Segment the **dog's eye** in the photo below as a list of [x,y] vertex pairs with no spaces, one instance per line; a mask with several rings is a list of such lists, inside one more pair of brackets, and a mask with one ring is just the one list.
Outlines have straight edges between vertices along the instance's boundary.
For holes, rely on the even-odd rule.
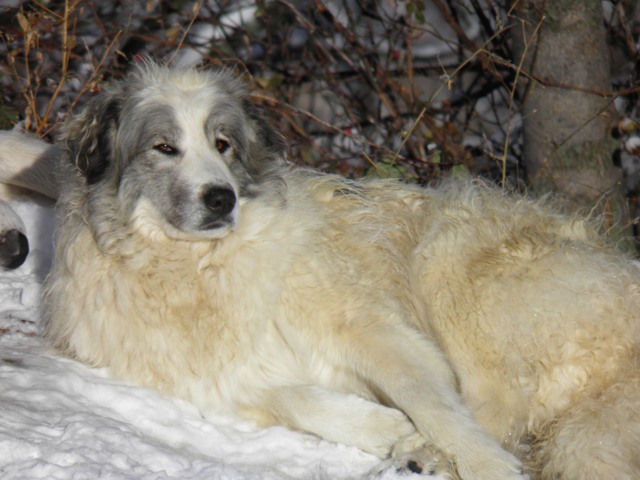
[[224,154],[230,147],[230,143],[226,140],[222,138],[218,138],[217,140],[216,138],[216,148],[217,150],[220,154]]
[[179,153],[178,149],[168,144],[164,143],[157,145],[153,147],[156,151],[158,151],[166,155],[170,155],[171,156],[176,155]]

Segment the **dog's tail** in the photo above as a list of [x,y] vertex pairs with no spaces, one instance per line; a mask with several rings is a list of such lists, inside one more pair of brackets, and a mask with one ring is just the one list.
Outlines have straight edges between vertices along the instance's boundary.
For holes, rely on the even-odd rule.
[[2,184],[24,188],[41,194],[53,199],[57,199],[59,194],[58,165],[63,154],[60,148],[31,135],[23,133],[17,130],[5,130],[0,132],[0,183]]

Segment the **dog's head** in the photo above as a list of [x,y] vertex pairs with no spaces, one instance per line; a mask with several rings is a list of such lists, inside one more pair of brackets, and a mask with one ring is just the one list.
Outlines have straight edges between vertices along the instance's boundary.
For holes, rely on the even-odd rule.
[[285,158],[285,141],[263,119],[256,107],[250,102],[248,90],[241,80],[227,70],[200,72],[193,70],[181,71],[147,62],[124,80],[116,82],[88,102],[84,111],[68,122],[63,136],[70,158],[81,173],[87,186],[89,215],[116,215],[129,221],[142,218],[160,228],[170,237],[182,239],[215,238],[226,235],[239,222],[239,203],[241,198],[259,194],[261,185],[282,166]]

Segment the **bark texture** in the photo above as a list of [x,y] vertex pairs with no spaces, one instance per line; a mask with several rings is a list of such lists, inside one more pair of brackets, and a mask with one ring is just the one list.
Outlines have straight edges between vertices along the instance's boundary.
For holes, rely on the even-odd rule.
[[518,0],[514,5],[514,43],[515,63],[524,58],[523,69],[532,76],[521,75],[527,82],[522,107],[524,122],[524,154],[530,188],[536,193],[556,192],[563,198],[569,211],[582,210],[592,211],[602,216],[604,226],[616,240],[630,241],[628,205],[622,186],[622,171],[614,166],[611,159],[615,144],[609,133],[614,118],[611,99],[599,94],[610,90],[609,58],[600,0]]

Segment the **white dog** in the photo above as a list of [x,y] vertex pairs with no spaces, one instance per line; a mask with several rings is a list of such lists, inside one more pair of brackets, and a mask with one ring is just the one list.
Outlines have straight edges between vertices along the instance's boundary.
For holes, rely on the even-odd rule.
[[[426,474],[448,470],[464,479],[524,479],[527,475],[551,479],[633,479],[640,474],[640,275],[625,257],[607,248],[586,221],[562,217],[538,202],[510,197],[476,182],[452,182],[431,190],[385,181],[357,182],[285,167],[285,142],[259,116],[243,84],[227,71],[182,72],[148,63],[90,100],[85,110],[66,124],[61,149],[40,144],[35,155],[14,133],[0,136],[0,162],[5,165],[1,180],[18,173],[13,181],[59,198],[60,223],[53,269],[47,283],[48,335],[57,347],[88,364],[108,368],[113,376],[187,399],[205,411],[213,409],[256,421],[260,425],[282,424],[394,459],[395,465]],[[44,170],[57,163],[57,179]]]
[[17,268],[23,264],[29,252],[29,245],[24,224],[21,219],[6,201],[0,199],[0,267],[6,269],[13,269]]
[[[29,244],[25,225],[20,217],[11,206],[10,202],[20,195],[20,190],[5,184],[0,184],[0,269],[15,269],[21,266],[27,258],[29,251]],[[15,173],[16,169],[22,169],[25,158],[16,158],[14,162],[1,162],[0,167],[0,178],[9,178]],[[12,138],[23,140],[25,135],[3,133],[3,139],[8,140],[2,143],[3,152],[1,157],[11,157],[12,146],[8,143]],[[35,155],[29,158],[36,161],[38,155],[43,151],[43,143],[34,139]],[[4,165],[14,165],[10,172],[2,171]]]

